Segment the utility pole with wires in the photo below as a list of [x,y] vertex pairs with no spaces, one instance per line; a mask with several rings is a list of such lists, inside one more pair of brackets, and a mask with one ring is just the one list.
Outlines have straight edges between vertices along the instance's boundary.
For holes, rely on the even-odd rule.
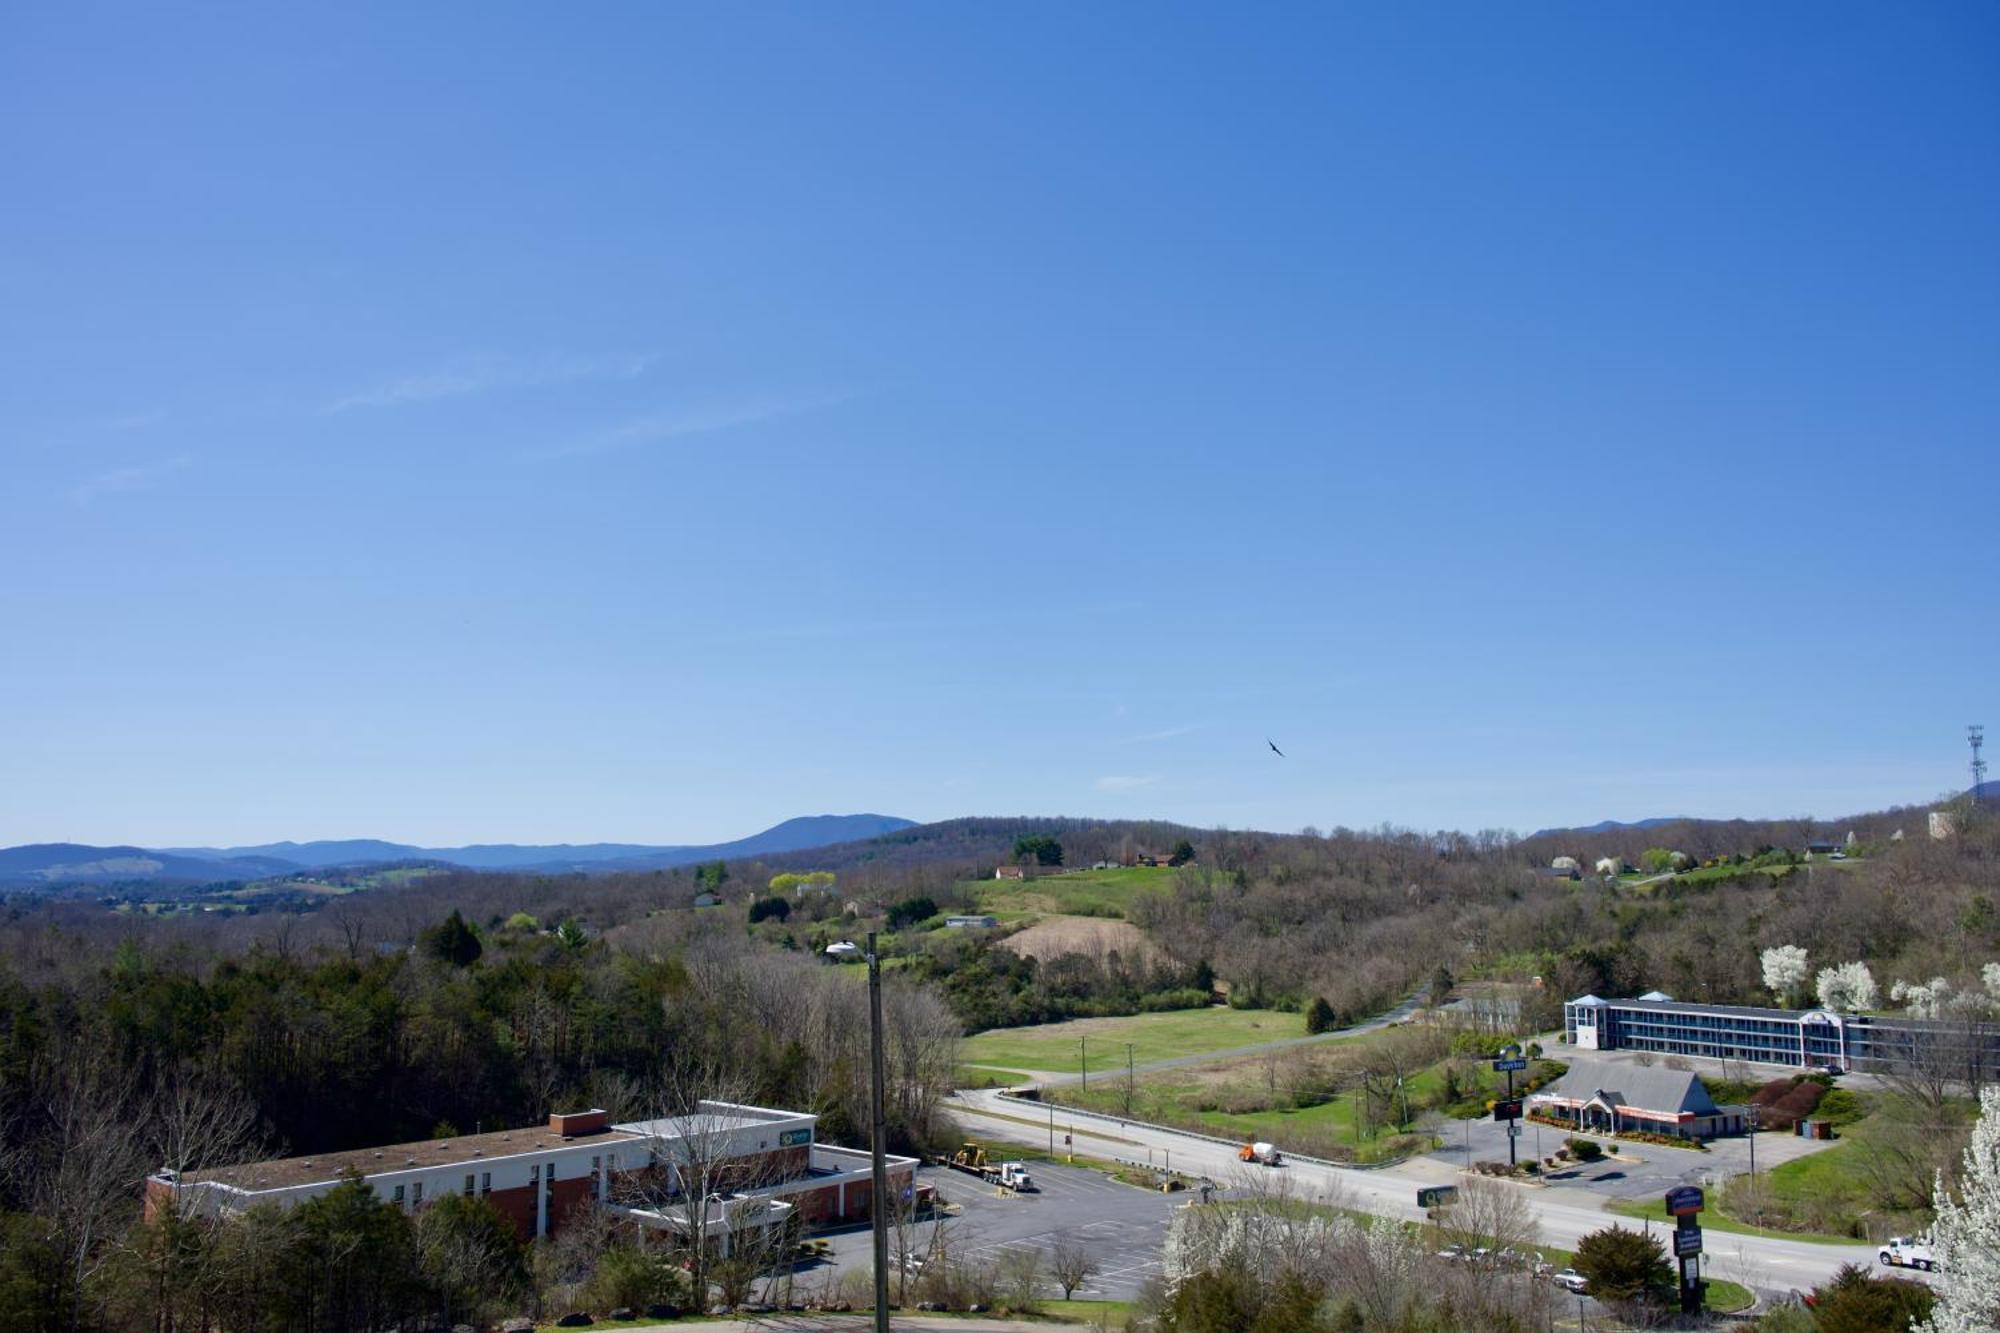
[[874,1274],[874,1326],[878,1333],[890,1333],[888,1297],[888,1215],[889,1207],[885,1153],[884,1054],[880,964],[875,931],[868,934],[867,957],[869,997],[871,1072],[871,1197]]
[[1983,724],[1974,724],[1967,727],[1967,733],[1971,754],[1970,768],[1971,776],[1970,798],[1975,806],[1983,803],[1983,789],[1987,765],[1982,756],[1983,736]]
[[1088,1082],[1087,1053],[1087,1037],[1079,1037],[1080,1059],[1081,1072],[1082,1076],[1081,1089],[1087,1092]]

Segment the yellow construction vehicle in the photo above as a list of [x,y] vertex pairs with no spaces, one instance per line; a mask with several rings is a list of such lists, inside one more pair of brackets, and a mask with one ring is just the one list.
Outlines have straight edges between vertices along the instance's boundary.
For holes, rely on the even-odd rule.
[[987,1156],[985,1150],[976,1143],[967,1141],[945,1164],[953,1168],[975,1174],[983,1175],[987,1165]]

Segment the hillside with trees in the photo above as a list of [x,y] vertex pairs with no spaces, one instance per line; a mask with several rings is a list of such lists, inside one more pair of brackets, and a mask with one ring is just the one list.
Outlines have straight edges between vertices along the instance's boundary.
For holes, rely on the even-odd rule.
[[[1415,990],[1441,997],[1475,980],[1519,997],[1524,1030],[1558,1027],[1560,1000],[1587,991],[1752,1003],[1833,995],[1945,1014],[2000,1006],[1987,967],[2000,958],[2000,826],[1971,810],[1955,838],[1876,841],[1849,863],[1801,862],[1781,878],[1568,879],[1537,873],[1541,853],[1502,836],[1429,835],[1395,830],[1274,835],[1083,821],[965,819],[824,852],[604,876],[442,872],[316,901],[299,910],[132,912],[106,902],[17,898],[0,903],[0,1221],[0,1325],[32,1329],[140,1327],[158,1318],[127,1265],[173,1241],[138,1219],[137,1182],[161,1165],[342,1148],[534,1123],[553,1109],[595,1104],[619,1113],[658,1104],[663,1089],[697,1087],[819,1113],[827,1140],[861,1142],[865,1125],[865,989],[821,954],[826,943],[879,929],[889,958],[890,1115],[896,1144],[921,1147],[950,1132],[934,1115],[954,1078],[959,1034],[973,1027],[1203,1003],[1219,988],[1236,1003],[1311,1011],[1322,1028],[1379,1010]],[[1180,868],[1149,870],[1119,907],[1146,942],[1129,956],[1020,957],[1003,948],[1005,933],[942,929],[1018,847],[1041,863],[1047,838],[1060,845],[1065,867],[1191,843]],[[1933,1165],[1952,1169],[1970,1119],[1955,1098],[1933,1098],[1903,1139],[1882,1138],[1903,1187],[1925,1189]],[[191,1105],[232,1131],[191,1146],[182,1130]],[[1748,825],[1741,853],[1785,831]]]

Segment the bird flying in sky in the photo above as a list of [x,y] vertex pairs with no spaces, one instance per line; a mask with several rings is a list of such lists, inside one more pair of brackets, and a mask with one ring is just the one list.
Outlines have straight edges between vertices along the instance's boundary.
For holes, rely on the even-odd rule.
[[1267,744],[1272,751],[1280,757],[1285,757],[1284,752],[1276,746],[1274,742],[1267,735]]

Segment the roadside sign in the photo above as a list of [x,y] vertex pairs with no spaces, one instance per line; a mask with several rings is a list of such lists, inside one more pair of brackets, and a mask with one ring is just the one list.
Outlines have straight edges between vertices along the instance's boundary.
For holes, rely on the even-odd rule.
[[1512,1121],[1521,1118],[1523,1102],[1519,1099],[1499,1100],[1492,1103],[1492,1118],[1497,1121]]
[[1702,1210],[1704,1206],[1704,1192],[1697,1186],[1681,1186],[1668,1191],[1665,1196],[1665,1210],[1671,1215],[1678,1217],[1690,1216]]
[[1417,1192],[1417,1203],[1419,1207],[1427,1209],[1441,1206],[1452,1199],[1458,1190],[1456,1186],[1446,1185],[1419,1188]]
[[1523,1071],[1527,1068],[1528,1062],[1525,1058],[1519,1057],[1497,1059],[1492,1062],[1492,1067],[1495,1072],[1514,1072]]
[[1674,1257],[1683,1259],[1699,1255],[1703,1252],[1702,1241],[1702,1231],[1698,1228],[1678,1230],[1674,1233]]
[[1518,1138],[1521,1133],[1521,1126],[1517,1123],[1509,1123],[1507,1127],[1507,1133],[1510,1138]]

